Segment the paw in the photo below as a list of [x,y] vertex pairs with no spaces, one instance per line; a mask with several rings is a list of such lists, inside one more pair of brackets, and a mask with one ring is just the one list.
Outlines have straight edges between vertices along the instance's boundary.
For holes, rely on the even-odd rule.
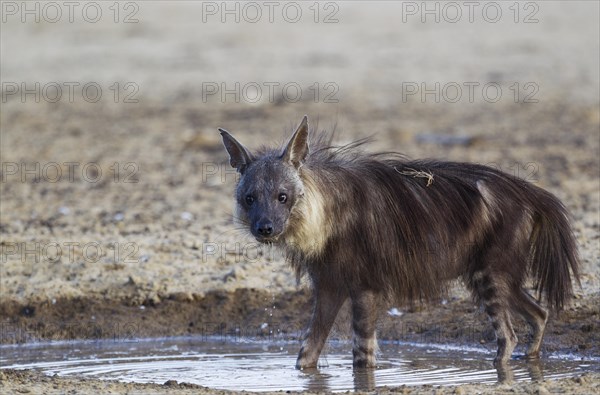
[[540,351],[538,350],[534,351],[529,351],[525,354],[524,358],[528,360],[538,360],[540,357]]
[[363,357],[357,358],[356,356],[353,360],[353,367],[356,368],[375,368],[376,366],[376,360],[374,356],[368,356],[367,357]]
[[318,359],[316,360],[312,360],[302,355],[300,355],[297,360],[296,363],[296,369],[301,370],[309,369],[313,369],[317,368]]

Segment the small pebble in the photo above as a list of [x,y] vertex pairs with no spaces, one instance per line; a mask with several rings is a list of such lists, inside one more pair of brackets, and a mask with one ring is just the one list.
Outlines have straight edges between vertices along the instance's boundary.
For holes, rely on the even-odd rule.
[[537,392],[535,392],[539,395],[549,395],[550,393],[544,386],[540,385],[537,389]]
[[70,214],[70,210],[69,208],[65,206],[61,206],[58,210],[60,214],[65,215],[66,215]]
[[185,211],[187,212],[182,212],[180,218],[186,221],[192,221],[194,218],[193,214],[190,214],[192,213]]
[[388,315],[392,316],[396,316],[399,317],[403,315],[403,312],[398,309],[399,308],[394,307],[387,311]]

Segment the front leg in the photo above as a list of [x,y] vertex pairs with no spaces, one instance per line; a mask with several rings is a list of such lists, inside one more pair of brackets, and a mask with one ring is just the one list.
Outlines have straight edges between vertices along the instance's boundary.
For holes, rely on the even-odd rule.
[[346,298],[346,296],[336,290],[325,290],[315,284],[314,297],[314,306],[313,315],[308,329],[297,359],[296,369],[316,368],[319,357],[326,340],[337,315]]
[[377,297],[375,293],[371,291],[363,291],[352,297],[353,329],[354,334],[353,341],[353,365],[355,368],[376,367],[375,353],[377,349],[376,332],[376,323],[378,316],[378,308]]

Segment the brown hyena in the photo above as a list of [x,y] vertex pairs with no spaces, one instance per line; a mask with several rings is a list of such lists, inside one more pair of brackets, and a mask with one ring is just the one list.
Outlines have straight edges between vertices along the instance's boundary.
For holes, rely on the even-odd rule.
[[314,293],[314,313],[297,360],[297,368],[315,367],[332,325],[342,304],[350,298],[353,320],[353,364],[357,367],[375,367],[377,312],[383,302],[402,302],[431,299],[439,296],[448,280],[460,278],[483,305],[497,335],[498,348],[495,363],[509,360],[517,341],[511,322],[511,312],[521,315],[532,328],[532,340],[527,353],[528,358],[538,358],[548,313],[524,288],[527,278],[532,277],[539,298],[544,297],[551,308],[560,309],[572,294],[571,276],[578,277],[578,256],[566,209],[558,199],[548,192],[525,181],[492,168],[481,165],[430,160],[407,160],[399,154],[389,153],[368,154],[362,151],[365,139],[342,147],[331,146],[331,136],[325,133],[310,135],[306,116],[285,147],[260,149],[252,154],[226,131],[219,129],[232,164],[241,175],[235,194],[237,220],[244,224],[258,241],[273,244],[285,249],[287,258],[299,276],[309,275]]

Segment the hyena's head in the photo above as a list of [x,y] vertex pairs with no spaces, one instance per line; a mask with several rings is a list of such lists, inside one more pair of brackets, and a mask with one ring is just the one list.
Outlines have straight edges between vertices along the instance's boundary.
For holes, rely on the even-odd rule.
[[236,206],[236,220],[248,226],[251,233],[258,241],[268,243],[281,241],[286,232],[290,217],[295,206],[304,195],[304,188],[299,172],[302,165],[308,153],[308,123],[306,115],[285,148],[281,150],[268,150],[256,156],[251,153],[224,129],[219,129],[226,149],[230,157],[230,163],[241,175],[235,192]]

